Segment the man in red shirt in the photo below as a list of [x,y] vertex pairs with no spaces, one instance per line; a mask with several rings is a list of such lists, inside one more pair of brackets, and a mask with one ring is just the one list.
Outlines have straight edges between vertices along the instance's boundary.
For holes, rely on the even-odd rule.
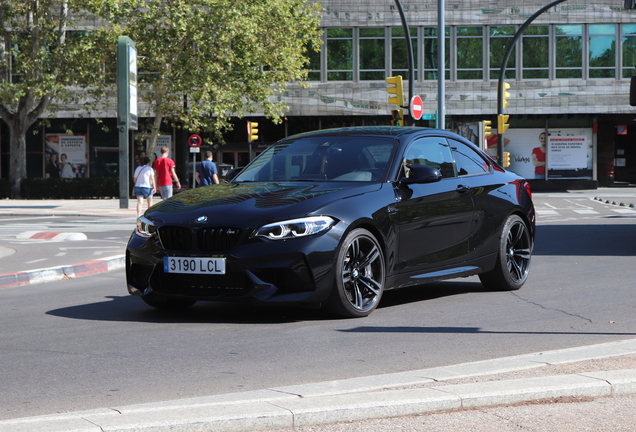
[[173,196],[173,183],[172,179],[176,180],[177,189],[181,188],[179,180],[176,173],[174,161],[168,157],[169,153],[169,149],[166,145],[161,148],[161,157],[157,158],[153,164],[153,168],[156,172],[157,184],[162,199],[167,199]]

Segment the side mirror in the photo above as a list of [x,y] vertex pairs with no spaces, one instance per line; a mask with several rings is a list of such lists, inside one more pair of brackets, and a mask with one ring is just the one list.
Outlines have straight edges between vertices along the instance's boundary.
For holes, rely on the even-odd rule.
[[231,182],[232,180],[238,176],[238,175],[242,170],[242,168],[236,168],[229,171],[226,176],[226,180],[227,182]]
[[412,165],[408,165],[408,169],[410,170],[410,176],[408,177],[401,178],[399,182],[406,185],[411,184],[420,184],[437,182],[441,180],[442,176],[440,172],[437,168],[426,166]]

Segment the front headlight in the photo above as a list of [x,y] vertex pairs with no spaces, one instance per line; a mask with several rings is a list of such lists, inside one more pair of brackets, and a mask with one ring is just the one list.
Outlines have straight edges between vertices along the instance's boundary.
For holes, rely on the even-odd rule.
[[148,219],[144,216],[138,217],[137,224],[136,233],[140,236],[144,238],[150,238],[156,234],[157,230],[156,226]]
[[265,225],[259,228],[253,233],[251,237],[263,237],[272,240],[281,240],[309,236],[325,230],[331,227],[336,221],[328,216],[315,216],[278,222]]

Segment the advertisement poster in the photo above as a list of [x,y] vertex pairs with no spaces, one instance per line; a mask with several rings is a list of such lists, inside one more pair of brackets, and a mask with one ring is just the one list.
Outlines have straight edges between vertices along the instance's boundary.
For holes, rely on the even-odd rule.
[[457,128],[454,132],[463,137],[474,144],[479,147],[484,147],[479,145],[479,125],[476,123],[457,123]]
[[[507,169],[527,179],[545,179],[547,170],[549,179],[592,179],[593,148],[592,143],[592,129],[555,129],[549,129],[546,136],[545,129],[509,129],[505,134],[504,151],[510,153],[510,165]],[[497,153],[496,140],[490,146],[490,139],[487,151],[489,155],[496,157]]]
[[88,164],[86,134],[80,134],[69,135],[65,134],[46,134],[45,139],[45,177],[49,178],[69,178],[88,177],[87,162]]
[[588,157],[588,150],[591,150],[592,139],[588,139],[584,136],[577,136],[573,134],[565,136],[558,135],[556,136],[550,135],[548,138],[548,179],[563,179],[592,178],[592,167],[591,165],[592,157]]
[[[169,156],[174,160],[174,150],[172,147],[172,135],[161,135],[157,137],[155,151],[154,149],[155,158],[161,157],[161,148],[166,145],[170,150]],[[149,140],[146,140],[146,149],[148,148]]]

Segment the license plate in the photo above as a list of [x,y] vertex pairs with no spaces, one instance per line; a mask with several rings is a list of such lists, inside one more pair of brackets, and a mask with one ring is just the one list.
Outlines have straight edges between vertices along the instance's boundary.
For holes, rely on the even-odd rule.
[[202,274],[225,274],[225,258],[196,258],[174,257],[164,257],[164,272],[167,273]]

